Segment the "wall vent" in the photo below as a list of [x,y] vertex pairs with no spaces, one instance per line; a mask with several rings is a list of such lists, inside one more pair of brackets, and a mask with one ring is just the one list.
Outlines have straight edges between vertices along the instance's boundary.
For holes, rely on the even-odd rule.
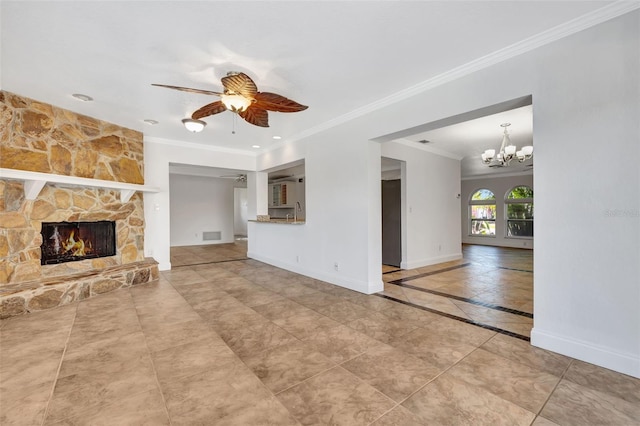
[[210,241],[221,240],[221,231],[207,231],[209,232],[204,232],[202,233],[203,239],[203,241]]

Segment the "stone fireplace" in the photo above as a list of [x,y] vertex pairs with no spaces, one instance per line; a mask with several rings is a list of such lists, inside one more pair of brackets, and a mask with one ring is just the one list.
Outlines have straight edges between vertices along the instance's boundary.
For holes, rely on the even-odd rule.
[[[0,92],[0,318],[59,306],[119,288],[150,281],[158,277],[157,262],[144,258],[144,216],[142,191],[146,190],[143,180],[143,146],[141,133],[6,92]],[[111,223],[102,232],[111,233],[113,247],[102,258],[94,253],[103,243],[87,237],[83,223]],[[63,261],[51,262],[41,255],[57,251]]]

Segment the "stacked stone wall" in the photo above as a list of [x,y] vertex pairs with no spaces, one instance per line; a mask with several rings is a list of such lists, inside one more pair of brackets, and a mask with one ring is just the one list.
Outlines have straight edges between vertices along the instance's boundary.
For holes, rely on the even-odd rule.
[[5,168],[138,184],[144,184],[143,141],[142,133],[122,127],[0,90],[0,167]]
[[[24,184],[21,180],[0,179],[0,318],[68,303],[118,288],[157,278],[157,263],[144,259],[144,213],[142,193],[136,193],[125,203],[120,202],[120,192],[115,190],[52,184],[46,184],[34,200],[26,200]],[[143,142],[142,133],[0,90],[0,168],[12,169],[138,184],[143,184]],[[114,256],[53,265],[41,265],[41,222],[93,221],[112,220],[116,222],[117,254]]]

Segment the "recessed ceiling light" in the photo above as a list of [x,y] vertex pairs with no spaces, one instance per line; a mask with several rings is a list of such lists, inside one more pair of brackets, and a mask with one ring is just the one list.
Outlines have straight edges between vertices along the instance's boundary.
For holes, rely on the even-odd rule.
[[261,147],[260,145],[252,145],[252,149],[253,148],[257,149]]
[[157,120],[149,119],[144,119],[143,121],[147,124],[151,125],[155,125],[159,123]]
[[73,97],[84,102],[93,101],[93,98],[90,96],[83,94],[72,94],[72,98]]
[[279,140],[283,138],[280,136],[276,136],[278,135],[274,136],[273,135],[272,139],[277,140]]

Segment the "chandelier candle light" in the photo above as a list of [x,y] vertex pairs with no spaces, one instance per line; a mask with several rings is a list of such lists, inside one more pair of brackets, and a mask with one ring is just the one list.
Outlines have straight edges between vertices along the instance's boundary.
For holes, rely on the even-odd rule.
[[504,128],[504,132],[500,150],[497,155],[495,149],[489,149],[484,151],[481,156],[483,163],[492,167],[506,167],[515,157],[520,163],[532,158],[533,150],[533,146],[524,146],[521,150],[517,150],[516,146],[511,143],[507,129],[507,127],[511,125],[511,123],[504,123],[500,125]]

